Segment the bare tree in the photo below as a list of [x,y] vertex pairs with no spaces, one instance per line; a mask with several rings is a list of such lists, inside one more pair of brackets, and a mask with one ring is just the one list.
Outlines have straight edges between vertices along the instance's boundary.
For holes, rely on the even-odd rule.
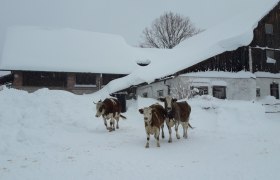
[[159,18],[155,19],[150,28],[145,28],[143,31],[143,36],[144,40],[141,44],[140,42],[140,47],[147,48],[160,48],[171,49],[187,38],[197,34],[202,31],[201,29],[197,29],[193,24],[188,17],[184,17],[178,14],[175,14],[171,12],[167,12],[162,15]]
[[197,92],[198,90],[195,88],[190,87],[193,85],[193,80],[189,79],[178,79],[176,80],[175,80],[172,88],[171,89],[171,93],[170,93],[172,97],[174,97],[178,99],[185,99],[183,98],[189,99],[193,97]]

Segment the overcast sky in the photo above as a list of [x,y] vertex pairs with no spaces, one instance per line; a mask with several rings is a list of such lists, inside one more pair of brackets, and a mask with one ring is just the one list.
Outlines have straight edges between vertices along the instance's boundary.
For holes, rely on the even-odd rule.
[[114,34],[118,34],[124,37],[128,44],[133,45],[138,45],[141,40],[141,34],[143,29],[151,24],[153,20],[162,14],[167,11],[172,11],[181,14],[185,16],[189,16],[198,28],[205,29],[225,20],[233,14],[245,9],[249,8],[243,5],[243,1],[249,1],[254,2],[255,0],[0,0],[0,52],[2,51],[6,28],[12,26],[24,25],[56,27],[63,27],[94,31]]

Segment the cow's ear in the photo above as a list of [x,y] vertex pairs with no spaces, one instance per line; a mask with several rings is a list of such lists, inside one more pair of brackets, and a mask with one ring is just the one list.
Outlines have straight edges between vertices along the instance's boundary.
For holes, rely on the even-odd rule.
[[175,98],[173,98],[172,101],[175,102],[178,100]]
[[165,98],[163,97],[159,97],[158,100],[162,102],[166,101],[165,100]]
[[139,109],[140,114],[143,114],[144,113],[143,109]]

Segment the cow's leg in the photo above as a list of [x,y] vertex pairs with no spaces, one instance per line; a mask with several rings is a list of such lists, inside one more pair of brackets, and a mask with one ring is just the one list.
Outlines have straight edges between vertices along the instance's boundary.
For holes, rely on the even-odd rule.
[[171,130],[172,125],[170,119],[166,119],[165,121],[166,123],[167,128],[168,127],[169,134],[169,138],[168,142],[171,143],[172,141],[172,128]]
[[146,131],[147,139],[146,146],[144,147],[149,148],[149,146],[150,134],[147,132]]
[[110,123],[111,131],[115,130],[115,119],[112,117],[110,121]]
[[119,129],[119,123],[118,125],[120,116],[118,113],[116,116],[116,128]]
[[183,125],[183,130],[184,132],[183,137],[186,138],[188,137],[187,133],[188,127],[188,122],[185,122],[181,125]]
[[168,142],[171,143],[172,141],[172,131],[171,126],[167,125],[169,132],[169,138]]
[[180,136],[178,132],[179,122],[180,121],[175,121],[175,127],[176,135],[177,139],[180,139]]
[[161,125],[162,135],[163,140],[165,138],[164,131],[164,124]]
[[155,133],[154,136],[157,142],[157,147],[160,147],[159,139],[160,133],[160,128],[157,128]]
[[106,118],[103,117],[105,127],[107,128],[105,129],[108,129],[107,122]]

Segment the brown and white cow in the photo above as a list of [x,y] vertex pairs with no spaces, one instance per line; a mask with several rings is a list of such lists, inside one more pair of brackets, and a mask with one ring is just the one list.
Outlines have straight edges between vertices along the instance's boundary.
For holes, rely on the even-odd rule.
[[[119,101],[117,99],[113,98],[107,98],[103,101],[100,100],[100,101],[96,103],[96,115],[94,116],[98,117],[102,116],[104,121],[104,124],[109,131],[111,131],[115,130],[115,119],[117,123],[116,126],[117,130],[119,128],[118,121],[119,123],[119,118],[126,119],[126,117],[120,114],[121,110],[121,105]],[[110,120],[110,127],[107,126],[107,120]]]
[[154,133],[154,138],[155,138],[157,142],[157,146],[160,147],[159,139],[160,133],[160,127],[162,130],[162,138],[164,138],[164,130],[163,132],[165,117],[166,119],[166,114],[164,108],[159,104],[153,104],[153,105],[139,109],[140,114],[142,114],[144,115],[144,119],[145,127],[147,138],[147,142],[145,147],[148,148],[149,146],[150,135],[153,135]]
[[171,127],[175,126],[176,135],[177,139],[180,139],[180,136],[178,132],[178,126],[181,124],[183,128],[183,137],[186,138],[187,138],[187,133],[188,127],[191,127],[192,128],[190,124],[189,123],[189,119],[191,111],[191,107],[186,101],[182,102],[177,102],[177,99],[170,97],[172,96],[166,96],[168,97],[160,98],[158,99],[163,102],[164,102],[164,104],[167,115],[166,123],[168,127],[169,131],[169,141],[167,142],[172,142],[171,132],[172,133]]

